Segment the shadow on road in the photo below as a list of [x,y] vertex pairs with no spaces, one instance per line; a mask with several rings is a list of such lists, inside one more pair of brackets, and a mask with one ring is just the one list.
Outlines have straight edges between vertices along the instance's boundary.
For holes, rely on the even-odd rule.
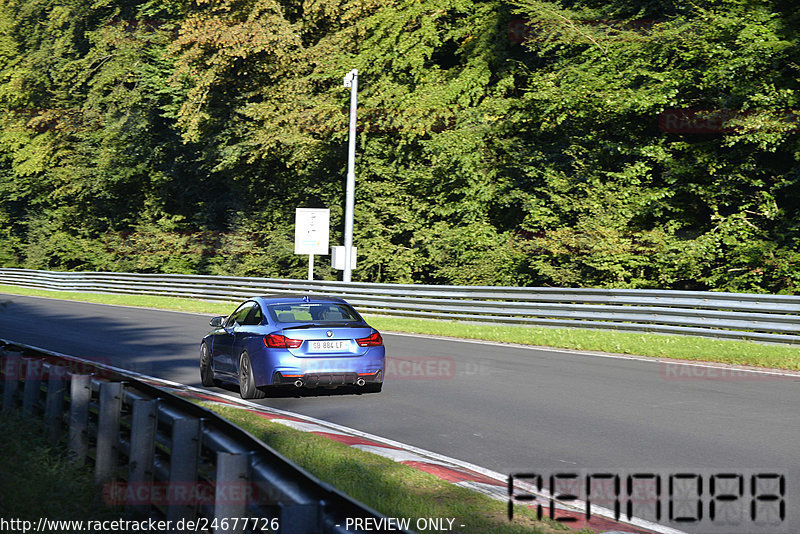
[[[275,399],[310,398],[319,397],[330,397],[360,395],[373,395],[370,393],[366,393],[360,388],[353,386],[343,386],[333,389],[329,389],[324,387],[308,388],[297,388],[293,386],[271,388],[267,390],[267,398],[262,400]],[[238,396],[239,390],[237,385],[226,383],[222,383],[217,387]]]

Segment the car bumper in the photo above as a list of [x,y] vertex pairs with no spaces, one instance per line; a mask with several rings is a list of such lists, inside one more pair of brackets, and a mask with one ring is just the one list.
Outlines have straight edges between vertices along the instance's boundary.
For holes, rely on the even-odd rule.
[[289,385],[310,387],[325,386],[339,386],[362,385],[370,383],[378,383],[382,382],[383,376],[383,371],[379,371],[372,373],[307,373],[302,375],[292,374],[283,374],[277,371],[273,378],[273,385],[277,386],[284,385]]
[[292,384],[299,380],[308,385],[331,385],[329,386],[357,384],[360,378],[366,382],[381,382],[385,372],[385,352],[383,346],[368,349],[363,355],[352,357],[341,357],[319,358],[297,357],[286,351],[268,353],[262,362],[252,361],[257,386],[281,385]]

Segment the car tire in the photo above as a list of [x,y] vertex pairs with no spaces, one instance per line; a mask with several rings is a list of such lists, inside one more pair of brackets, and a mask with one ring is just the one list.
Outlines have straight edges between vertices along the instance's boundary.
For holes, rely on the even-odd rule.
[[255,386],[254,376],[253,375],[251,362],[248,354],[245,350],[240,356],[239,367],[239,380],[240,394],[243,399],[260,399],[266,396],[264,392]]
[[200,373],[202,385],[205,387],[210,387],[216,385],[216,380],[215,382],[210,353],[206,343],[201,343],[200,360]]

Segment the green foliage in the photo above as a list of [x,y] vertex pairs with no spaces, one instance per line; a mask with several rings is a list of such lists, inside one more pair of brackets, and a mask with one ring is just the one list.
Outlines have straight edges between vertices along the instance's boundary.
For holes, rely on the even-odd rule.
[[[796,291],[791,267],[798,254],[798,235],[786,227],[797,215],[798,118],[780,119],[797,106],[797,37],[788,29],[798,24],[798,12],[783,14],[771,2],[715,2],[654,12],[645,3],[637,13],[628,3],[575,2],[567,9],[555,2],[519,1],[519,12],[530,19],[531,36],[527,45],[538,60],[528,76],[529,90],[518,103],[517,122],[525,128],[510,145],[526,160],[519,170],[534,192],[524,226],[530,233],[528,267],[532,274],[560,285],[711,288],[738,291]],[[668,108],[695,110],[740,110],[716,133],[704,134],[656,130],[656,118]]]
[[[439,283],[674,288],[793,293],[800,282],[798,98],[800,10],[789,0],[704,0],[695,3],[601,0],[425,0],[417,2],[362,0],[168,0],[163,2],[7,0],[0,11],[0,264],[41,268],[203,273],[304,278],[307,259],[293,254],[292,238],[295,207],[329,207],[333,245],[342,241],[349,94],[340,81],[354,67],[360,71],[355,243],[359,248],[358,280]],[[710,133],[664,127],[658,119],[676,108],[717,126]],[[334,280],[338,273],[318,260],[316,276]],[[517,18],[527,23],[527,40],[519,38]]]

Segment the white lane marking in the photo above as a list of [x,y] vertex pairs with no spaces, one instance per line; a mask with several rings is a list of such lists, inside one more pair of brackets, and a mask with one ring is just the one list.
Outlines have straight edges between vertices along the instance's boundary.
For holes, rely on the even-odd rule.
[[708,368],[733,370],[740,372],[795,377],[800,378],[800,371],[752,368],[729,364],[710,362],[696,362],[678,359],[659,357],[651,357],[602,352],[598,351],[584,351],[573,349],[491,341],[412,333],[389,331],[383,331],[386,335],[391,335],[467,343],[541,351],[590,356],[624,360],[632,360],[653,363],[670,363],[676,365],[683,365]]
[[[411,453],[417,456],[424,458],[423,462],[447,466],[453,466],[471,471],[497,481],[501,485],[507,485],[508,475],[496,472],[473,464],[413,446],[326,421],[258,404],[235,397],[189,386],[184,389],[215,395],[238,404],[276,415],[282,415],[312,422],[320,426],[331,428],[359,437]],[[625,521],[629,524],[661,534],[688,534],[683,531],[678,530],[643,519],[634,517]],[[614,521],[614,511],[592,504],[591,509],[592,514]],[[390,457],[387,448],[371,446],[376,450],[370,451],[385,457]],[[526,491],[539,494],[549,499],[551,495],[545,490],[539,492],[531,485]],[[581,501],[572,501],[572,505],[580,509],[586,505]]]
[[433,461],[428,457],[405,450],[396,448],[389,448],[381,446],[362,444],[356,444],[351,446],[352,447],[390,459],[396,462],[418,462],[447,467],[451,467],[452,462]]
[[480,482],[468,480],[464,480],[453,483],[456,485],[485,495],[495,500],[507,502],[508,498],[507,490],[506,486],[488,484]]

